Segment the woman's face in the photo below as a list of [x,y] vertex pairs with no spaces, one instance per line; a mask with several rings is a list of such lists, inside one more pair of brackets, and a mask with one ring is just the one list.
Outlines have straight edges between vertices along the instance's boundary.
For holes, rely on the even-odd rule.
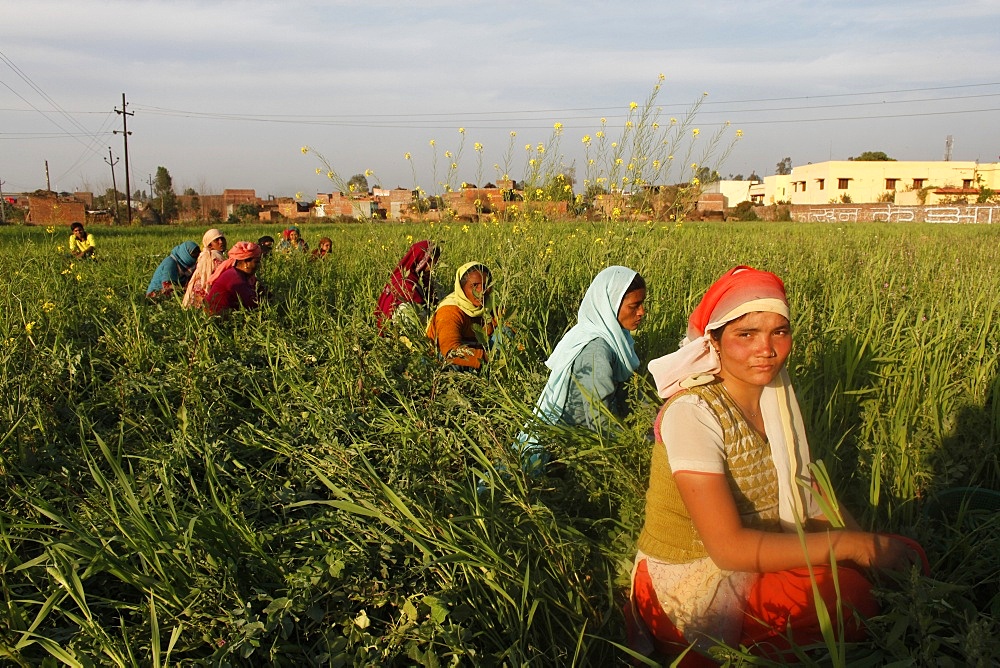
[[289,239],[292,243],[296,243],[298,242],[300,237],[298,232],[295,230],[291,230],[289,234]]
[[86,233],[83,227],[77,227],[72,230],[74,235],[77,239],[82,241],[86,239]]
[[638,327],[645,314],[644,303],[646,292],[646,288],[640,288],[625,294],[618,311],[617,318],[620,325],[625,329],[629,331],[635,331]]
[[225,252],[227,248],[227,241],[225,237],[221,236],[212,241],[208,246],[208,250],[223,252]]
[[792,347],[792,337],[789,322],[783,315],[769,312],[753,312],[727,324],[717,345],[722,367],[721,376],[730,387],[739,384],[763,387],[775,378],[785,363]]
[[320,250],[325,253],[332,251],[332,242],[328,241],[323,241],[320,245]]
[[492,290],[492,286],[484,285],[484,281],[483,272],[476,270],[472,270],[466,276],[466,283],[462,288],[466,297],[474,306],[478,307],[482,306],[485,298]]
[[196,262],[200,254],[201,250],[200,248],[196,248],[192,250],[190,254],[193,261],[194,262]]
[[250,259],[241,261],[237,263],[237,268],[247,274],[251,275],[255,274],[259,266],[260,258],[252,258]]

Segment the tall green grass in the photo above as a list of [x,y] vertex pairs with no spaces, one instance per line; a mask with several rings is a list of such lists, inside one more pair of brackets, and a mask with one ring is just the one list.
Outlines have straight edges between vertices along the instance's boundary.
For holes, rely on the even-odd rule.
[[[785,279],[793,307],[795,344],[790,364],[815,456],[824,460],[843,503],[867,526],[913,534],[927,545],[934,577],[913,577],[885,590],[886,614],[872,621],[873,639],[860,647],[837,648],[839,661],[989,664],[1000,658],[996,517],[970,511],[943,517],[925,510],[940,490],[961,485],[1000,489],[996,298],[1000,285],[993,252],[1000,232],[988,227],[549,223],[521,220],[502,224],[305,226],[306,239],[334,238],[333,257],[315,263],[302,256],[273,256],[260,271],[274,298],[258,311],[216,321],[173,304],[147,305],[142,294],[155,265],[179,240],[200,238],[203,229],[98,229],[99,262],[73,262],[55,249],[64,239],[33,228],[0,228],[0,474],[0,655],[10,664],[167,665],[172,663],[313,665],[606,664],[625,661],[620,607],[642,517],[650,447],[646,437],[657,402],[645,373],[629,384],[636,411],[613,442],[570,429],[550,429],[545,442],[568,467],[565,478],[529,480],[518,474],[509,447],[545,381],[544,359],[569,325],[591,278],[609,263],[631,265],[647,278],[649,315],[636,338],[643,361],[675,349],[691,309],[710,282],[736,263],[775,271]],[[475,258],[495,269],[500,303],[516,335],[480,376],[442,370],[423,339],[378,338],[372,317],[376,296],[410,241],[434,237],[445,247],[437,281],[449,290],[456,266]],[[254,239],[275,229],[254,226],[225,229],[229,240]],[[834,658],[816,647],[802,657],[821,663]],[[475,493],[480,480],[492,481],[487,494]]]

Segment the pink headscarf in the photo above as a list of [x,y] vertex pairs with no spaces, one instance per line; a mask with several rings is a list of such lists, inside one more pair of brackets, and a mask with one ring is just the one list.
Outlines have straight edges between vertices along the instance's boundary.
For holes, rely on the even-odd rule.
[[256,243],[244,241],[239,241],[228,251],[228,258],[217,267],[209,279],[208,284],[210,285],[226,270],[234,266],[237,261],[247,260],[261,257],[262,253],[261,247]]
[[[721,361],[710,340],[710,332],[751,312],[774,312],[789,318],[790,313],[783,282],[774,274],[739,265],[725,273],[709,288],[689,319],[687,334],[679,350],[650,362],[648,368],[654,378],[659,396],[668,399],[683,390],[712,382],[721,370]],[[779,516],[783,525],[789,529],[806,518],[818,516],[819,510],[814,499],[804,491],[811,484],[812,478],[807,466],[811,460],[802,417],[787,371],[783,369],[762,391],[760,405],[773,461],[778,472],[779,498]]]

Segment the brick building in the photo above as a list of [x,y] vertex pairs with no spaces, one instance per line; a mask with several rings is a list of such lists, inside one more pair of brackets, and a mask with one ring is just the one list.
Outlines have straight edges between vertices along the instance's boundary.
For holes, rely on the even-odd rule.
[[47,195],[27,194],[28,204],[28,212],[25,223],[39,225],[69,225],[73,222],[86,222],[86,204],[74,196],[60,196],[53,193]]

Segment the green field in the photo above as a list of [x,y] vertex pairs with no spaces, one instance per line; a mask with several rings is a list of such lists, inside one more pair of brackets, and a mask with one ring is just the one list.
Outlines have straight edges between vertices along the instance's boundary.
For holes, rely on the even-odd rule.
[[[334,238],[333,256],[321,262],[280,255],[268,260],[259,274],[274,296],[261,310],[216,321],[171,302],[149,306],[142,295],[156,265],[180,240],[200,240],[204,228],[94,229],[100,260],[75,263],[62,252],[69,230],[0,227],[0,449],[0,657],[9,664],[133,665],[202,664],[211,665],[608,665],[625,661],[621,607],[642,516],[650,450],[646,437],[657,405],[644,362],[675,349],[694,303],[718,274],[739,263],[773,271],[785,279],[793,311],[794,348],[789,362],[816,457],[825,460],[841,500],[865,526],[915,535],[926,547],[934,575],[884,583],[885,614],[871,621],[873,641],[857,647],[819,647],[809,658],[820,664],[996,665],[1000,658],[1000,521],[992,514],[939,501],[942,491],[968,485],[1000,490],[999,228],[985,226],[558,223],[499,224],[303,226],[306,241]],[[564,478],[535,480],[490,475],[497,463],[510,462],[509,447],[546,379],[543,360],[574,318],[590,278],[610,263],[640,271],[649,283],[648,314],[636,338],[644,372],[629,385],[636,410],[618,439],[603,442],[589,432],[552,428],[546,443],[569,468]],[[448,289],[456,266],[477,258],[495,270],[499,301],[516,333],[480,376],[443,370],[418,336],[412,350],[395,337],[378,338],[372,314],[378,292],[409,243],[426,237],[442,241],[444,249],[436,279]],[[281,232],[277,226],[225,227],[229,242]],[[488,495],[475,494],[479,478],[496,479]]]

